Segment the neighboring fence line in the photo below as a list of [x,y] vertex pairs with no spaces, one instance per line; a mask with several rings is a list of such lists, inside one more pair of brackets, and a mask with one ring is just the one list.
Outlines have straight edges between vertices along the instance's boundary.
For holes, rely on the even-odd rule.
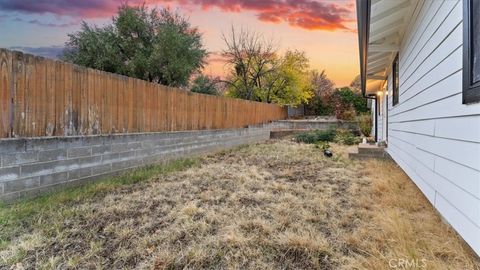
[[78,66],[72,64],[4,49],[0,49],[0,138],[19,137],[63,136],[120,133],[171,131],[238,128],[287,118],[287,109],[276,105],[194,93],[136,79]]

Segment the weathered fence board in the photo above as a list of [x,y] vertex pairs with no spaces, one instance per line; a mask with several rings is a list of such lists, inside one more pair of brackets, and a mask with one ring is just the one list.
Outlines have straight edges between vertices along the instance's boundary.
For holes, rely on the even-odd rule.
[[5,137],[10,136],[11,132],[11,115],[12,111],[11,96],[11,89],[13,81],[12,66],[12,53],[6,50],[0,50],[0,84],[1,88],[0,93],[0,114],[1,112],[0,121],[0,135]]
[[0,138],[17,137],[63,136],[120,133],[240,128],[249,125],[287,118],[287,110],[277,105],[199,94],[123,76],[77,66],[67,63],[7,50],[0,48]]

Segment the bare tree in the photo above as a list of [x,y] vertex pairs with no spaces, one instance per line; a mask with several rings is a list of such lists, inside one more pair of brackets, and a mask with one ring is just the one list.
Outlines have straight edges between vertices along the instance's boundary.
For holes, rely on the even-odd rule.
[[315,96],[324,97],[331,95],[331,94],[334,90],[334,83],[328,78],[326,73],[323,69],[320,73],[316,70],[314,70],[311,75],[312,77],[312,83],[314,91]]
[[255,89],[260,89],[263,87],[262,82],[262,78],[267,74],[271,72],[275,69],[275,62],[277,51],[274,41],[263,38],[263,36],[255,32],[249,31],[242,29],[238,31],[232,26],[230,34],[228,36],[224,34],[222,36],[226,48],[222,53],[228,64],[233,67],[232,72],[226,82],[235,89],[237,97],[251,100],[255,98]]

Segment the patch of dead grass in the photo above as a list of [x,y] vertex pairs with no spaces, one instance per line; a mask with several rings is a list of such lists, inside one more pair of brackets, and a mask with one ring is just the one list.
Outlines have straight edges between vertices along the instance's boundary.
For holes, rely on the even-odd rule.
[[[391,269],[390,265],[397,265],[400,258],[417,264],[404,269],[480,269],[480,260],[450,226],[444,223],[440,216],[416,186],[402,170],[394,162],[386,161],[371,160],[364,163],[364,172],[371,180],[371,187],[368,193],[359,194],[366,210],[371,214],[371,222],[366,222],[353,234],[349,236],[349,242],[358,249],[366,252],[360,256],[356,256],[351,265],[352,268],[367,269]],[[392,259],[397,261],[390,262]]]
[[59,268],[82,269],[88,268],[131,269],[215,268],[297,269],[388,269],[389,258],[426,258],[430,269],[475,269],[480,264],[472,255],[466,252],[457,236],[446,226],[406,176],[394,164],[375,161],[363,164],[345,159],[346,147],[334,145],[335,158],[324,158],[322,152],[312,146],[283,141],[274,142],[247,146],[202,158],[200,165],[170,174],[163,174],[149,181],[122,187],[93,199],[43,209],[50,222],[49,228],[35,226],[35,222],[25,222],[20,233],[0,251],[0,263],[7,267],[18,262],[26,268]]

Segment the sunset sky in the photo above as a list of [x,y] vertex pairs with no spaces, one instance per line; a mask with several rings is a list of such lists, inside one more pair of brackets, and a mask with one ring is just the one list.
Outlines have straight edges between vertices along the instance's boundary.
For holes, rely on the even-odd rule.
[[[151,7],[169,7],[190,18],[190,22],[202,32],[206,49],[211,53],[209,63],[203,72],[213,75],[225,75],[225,67],[218,55],[224,47],[221,37],[222,32],[227,33],[232,25],[255,31],[275,40],[281,52],[287,49],[298,49],[306,52],[312,69],[326,70],[328,76],[336,83],[337,87],[348,85],[358,73],[358,56],[354,0],[268,0],[262,1],[244,0],[131,0],[127,4],[136,5],[144,2]],[[0,0],[0,47],[26,51],[34,54],[52,57],[60,53],[69,33],[78,31],[82,20],[92,24],[103,25],[109,22],[120,4],[126,2],[115,0]]]

